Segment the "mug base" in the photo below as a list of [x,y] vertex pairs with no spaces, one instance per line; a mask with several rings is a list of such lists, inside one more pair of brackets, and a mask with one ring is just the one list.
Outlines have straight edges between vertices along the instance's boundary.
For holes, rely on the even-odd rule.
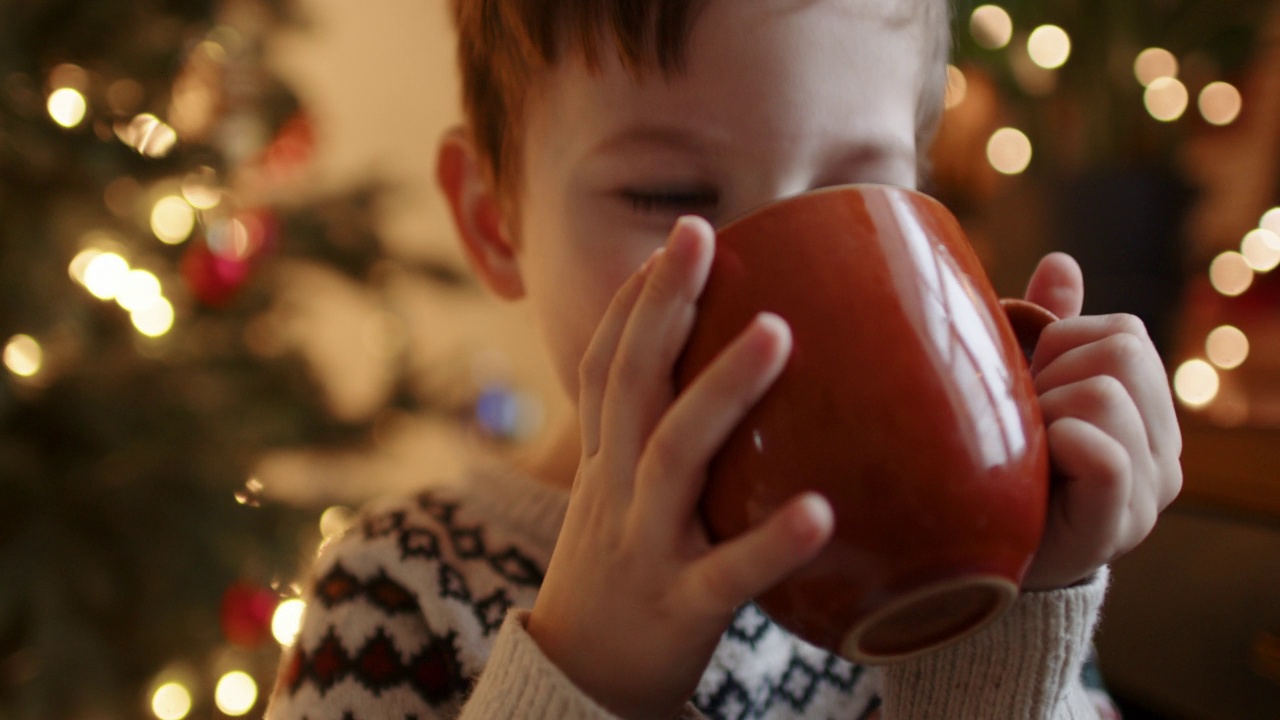
[[839,654],[852,661],[867,664],[890,664],[922,655],[958,641],[979,630],[999,617],[1018,598],[1018,586],[1006,578],[993,575],[970,575],[926,586],[894,600],[878,610],[849,631],[841,642]]

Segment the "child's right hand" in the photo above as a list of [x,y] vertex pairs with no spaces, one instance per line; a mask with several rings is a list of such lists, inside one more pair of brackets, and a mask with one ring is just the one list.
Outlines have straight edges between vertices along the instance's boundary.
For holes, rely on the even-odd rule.
[[811,559],[828,540],[834,522],[827,502],[817,494],[798,497],[758,527],[738,538],[712,546],[696,510],[710,460],[728,435],[781,372],[790,351],[790,330],[779,317],[768,315],[757,318],[678,398],[672,390],[673,367],[689,335],[714,252],[714,231],[703,219],[690,217],[679,220],[664,249],[621,287],[604,315],[581,362],[578,410],[583,451],[563,527],[527,629],[542,650],[578,687],[610,711],[627,718],[673,717],[692,693],[735,609]]

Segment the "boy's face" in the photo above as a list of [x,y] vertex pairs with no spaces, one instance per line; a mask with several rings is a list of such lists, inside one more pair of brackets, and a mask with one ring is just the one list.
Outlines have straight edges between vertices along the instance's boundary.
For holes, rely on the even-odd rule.
[[818,187],[859,181],[916,186],[916,114],[922,82],[923,48],[918,23],[888,22],[882,0],[712,0],[697,18],[687,49],[685,72],[667,79],[655,72],[635,81],[609,52],[601,52],[603,67],[593,73],[579,59],[565,59],[529,92],[519,218],[517,259],[521,280],[564,386],[576,399],[578,364],[615,291],[663,241],[679,214],[696,213],[719,225],[762,203]]

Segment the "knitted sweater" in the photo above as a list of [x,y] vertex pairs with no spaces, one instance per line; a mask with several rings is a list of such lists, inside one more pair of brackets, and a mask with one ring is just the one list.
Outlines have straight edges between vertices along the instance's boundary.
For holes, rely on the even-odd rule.
[[[460,484],[369,507],[345,535],[321,550],[306,595],[307,608],[297,642],[285,652],[266,717],[273,719],[344,720],[464,718],[611,718],[609,714],[580,691],[542,653],[524,629],[567,506],[567,494],[536,483],[505,468],[482,466]],[[1003,618],[965,640],[925,657],[882,668],[860,667],[798,640],[749,603],[736,613],[683,715],[688,717],[743,718],[893,718],[1094,718],[1099,713],[1080,679],[1106,583],[1106,570],[1087,584],[1063,590],[1025,594]]]

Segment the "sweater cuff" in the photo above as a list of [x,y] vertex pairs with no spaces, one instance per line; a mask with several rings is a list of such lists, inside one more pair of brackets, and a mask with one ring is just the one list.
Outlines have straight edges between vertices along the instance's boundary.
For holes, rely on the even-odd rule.
[[886,718],[961,718],[980,717],[1067,718],[1097,717],[1081,683],[1081,668],[1089,654],[1093,632],[1103,602],[1109,575],[1104,566],[1086,583],[1059,590],[1025,593],[1003,617],[975,634],[941,650],[884,668],[883,698]]
[[[554,718],[566,720],[618,720],[570,681],[543,653],[526,629],[530,610],[513,608],[508,614],[495,640],[489,659],[471,694],[460,720],[502,718]],[[679,718],[699,719],[703,716],[687,703]]]

